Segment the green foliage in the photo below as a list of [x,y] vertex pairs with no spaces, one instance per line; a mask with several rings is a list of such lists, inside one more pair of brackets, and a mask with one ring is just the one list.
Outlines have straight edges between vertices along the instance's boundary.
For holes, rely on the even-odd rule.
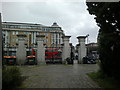
[[120,2],[87,2],[88,9],[87,9],[91,15],[95,15],[96,16],[95,19],[97,24],[100,28],[99,30],[98,41],[99,49],[98,49],[100,57],[101,63],[101,70],[103,73],[104,74],[108,76],[114,77],[118,80],[120,80],[120,74],[119,70],[120,60],[119,61],[120,55]]
[[103,73],[99,71],[97,72],[88,73],[87,75],[91,78],[102,88],[120,88],[119,84],[114,78],[110,77],[103,76]]
[[7,66],[3,68],[2,73],[2,85],[3,89],[8,88],[15,88],[21,85],[22,85],[22,83],[24,79],[21,75],[19,68],[14,66],[8,67]]

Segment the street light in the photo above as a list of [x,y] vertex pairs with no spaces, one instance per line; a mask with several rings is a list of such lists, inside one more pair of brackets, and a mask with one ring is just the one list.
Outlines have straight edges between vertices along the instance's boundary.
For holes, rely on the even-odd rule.
[[[87,54],[89,54],[89,49],[88,45],[87,46]],[[87,44],[88,44],[88,39],[89,34],[86,35],[87,39]]]
[[73,64],[73,48],[72,43],[70,43],[71,49],[70,57],[71,61],[70,63]]
[[87,45],[88,43],[88,38],[89,34],[86,35],[87,39]]

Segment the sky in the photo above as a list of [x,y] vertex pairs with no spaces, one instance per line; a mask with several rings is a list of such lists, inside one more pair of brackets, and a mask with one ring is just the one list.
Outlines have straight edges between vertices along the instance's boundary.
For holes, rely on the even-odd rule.
[[1,9],[0,9],[2,13],[2,21],[5,22],[20,22],[40,24],[50,26],[55,22],[64,30],[65,35],[69,35],[71,36],[70,41],[70,43],[73,43],[74,47],[77,43],[78,44],[77,36],[86,36],[88,33],[89,35],[88,39],[89,43],[93,42],[97,42],[97,38],[99,27],[97,26],[94,18],[95,16],[89,14],[88,10],[87,12],[87,7],[85,1],[83,0],[84,1],[75,0],[71,1],[59,0],[44,0],[40,2],[31,0],[30,2],[25,1],[17,2],[4,2],[0,3],[0,7],[2,5]]

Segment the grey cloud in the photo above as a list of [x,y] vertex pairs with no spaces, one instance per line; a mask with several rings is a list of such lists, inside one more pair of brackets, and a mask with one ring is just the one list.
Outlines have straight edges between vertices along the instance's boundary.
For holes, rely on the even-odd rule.
[[3,3],[3,21],[9,21],[24,22],[39,23],[45,25],[53,25],[51,24],[55,21],[62,27],[65,32],[66,35],[71,35],[71,41],[74,45],[78,42],[77,41],[76,37],[80,35],[83,35],[90,34],[89,38],[91,42],[96,42],[97,32],[98,34],[98,28],[95,22],[94,17],[94,16],[89,15],[88,11],[86,10],[87,6],[86,6],[85,2],[50,2],[31,2],[33,3],[27,2],[15,2],[17,3],[10,2],[12,3],[6,2],[8,3]]

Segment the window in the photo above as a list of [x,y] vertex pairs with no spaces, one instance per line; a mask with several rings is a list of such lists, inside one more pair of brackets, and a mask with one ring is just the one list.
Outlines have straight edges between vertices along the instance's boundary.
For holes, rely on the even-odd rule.
[[55,42],[53,37],[52,40],[51,44],[54,44]]
[[6,28],[10,28],[10,25],[6,25]]
[[2,25],[2,28],[6,28],[6,25]]
[[46,31],[46,28],[43,29]]
[[10,28],[15,28],[15,26],[14,25],[10,25]]
[[16,38],[16,42],[18,42],[18,38]]
[[14,39],[13,37],[12,42],[15,42],[15,38]]
[[39,35],[39,32],[37,32],[37,35]]
[[12,34],[15,35],[15,32],[13,30]]
[[24,34],[28,34],[28,32],[24,32]]
[[48,33],[45,33],[45,36],[48,36]]
[[31,26],[31,29],[38,29],[38,27],[36,26]]
[[16,31],[16,36],[18,33],[18,31]]
[[49,42],[48,41],[48,39],[44,40],[45,43]]

